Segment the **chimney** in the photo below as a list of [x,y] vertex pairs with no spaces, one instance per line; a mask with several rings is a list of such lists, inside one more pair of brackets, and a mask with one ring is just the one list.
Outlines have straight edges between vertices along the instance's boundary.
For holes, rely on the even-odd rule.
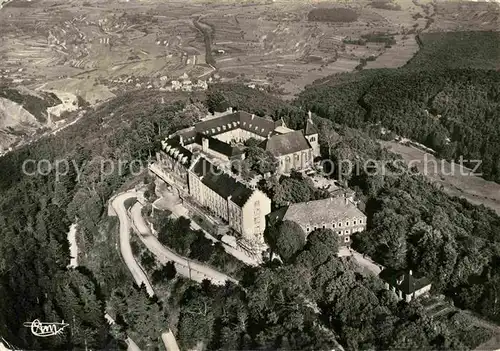
[[312,113],[309,109],[308,114],[308,120],[312,122]]
[[396,283],[397,285],[401,285],[404,279],[404,276],[399,276],[401,277],[397,278]]
[[202,151],[204,152],[208,152],[209,146],[209,140],[206,138],[202,138]]

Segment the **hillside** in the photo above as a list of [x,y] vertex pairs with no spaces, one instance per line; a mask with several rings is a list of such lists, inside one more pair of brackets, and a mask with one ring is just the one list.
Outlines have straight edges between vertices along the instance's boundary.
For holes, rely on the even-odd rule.
[[417,40],[420,46],[418,53],[411,59],[406,67],[416,69],[423,69],[470,68],[500,70],[500,33],[491,31],[468,31],[466,32],[446,32],[422,33],[417,36]]
[[0,97],[7,99],[20,105],[35,118],[40,122],[43,123],[47,121],[48,114],[47,109],[52,106],[60,104],[61,102],[55,94],[44,92],[35,92],[24,87],[11,88],[6,86],[0,86]]
[[[498,33],[482,32],[478,33],[442,33],[423,36],[429,44],[405,67],[397,70],[364,70],[355,74],[334,75],[317,81],[305,89],[296,101],[296,105],[312,110],[322,117],[357,128],[362,128],[372,125],[383,127],[397,134],[417,141],[436,151],[441,158],[457,160],[462,156],[464,160],[482,160],[480,171],[485,179],[500,182],[500,135],[499,101],[500,72],[489,69],[498,63]],[[472,168],[475,164],[465,161],[465,165]],[[454,46],[447,46],[453,42],[461,43]],[[480,51],[478,45],[485,46]]]
[[[500,108],[499,33],[490,31],[499,23],[499,6],[436,0],[351,0],[347,1],[229,0],[32,0],[0,1],[0,80],[9,84],[0,86],[0,337],[24,350],[126,350],[128,336],[143,350],[164,350],[160,334],[170,328],[182,350],[473,350],[493,335],[500,340],[500,328],[483,328],[465,315],[500,324]],[[431,307],[453,306],[452,313],[429,313],[425,300],[398,301],[378,277],[363,273],[353,257],[338,257],[341,237],[323,226],[306,237],[305,233],[284,229],[282,235],[294,254],[266,257],[261,267],[238,267],[238,282],[214,287],[207,279],[200,284],[175,274],[173,261],[164,266],[143,251],[137,235],[132,235],[132,251],[151,280],[156,296],[150,297],[145,288],[136,286],[120,252],[117,217],[109,216],[109,201],[116,195],[143,183],[149,185],[145,197],[150,199],[157,189],[148,170],[168,134],[193,125],[209,111],[222,111],[231,107],[284,122],[288,128],[303,129],[310,109],[318,134],[322,157],[338,167],[331,175],[355,191],[355,200],[366,216],[366,231],[353,233],[353,248],[384,266],[424,275],[432,281],[432,297],[443,300]],[[218,251],[223,247],[190,230],[188,220],[170,221],[166,212],[154,226],[162,243],[225,270],[234,264]],[[264,177],[256,186],[271,197],[275,208],[293,202],[306,202],[324,194],[306,177],[294,172],[288,177]],[[434,150],[436,158],[464,161],[470,168],[480,159],[482,178],[448,176],[398,162],[423,158],[421,150],[401,145],[396,135],[417,141]],[[66,322],[70,325],[58,337],[38,338],[23,323],[37,319],[43,322]],[[70,227],[77,228],[78,268],[68,268],[72,256],[67,238]],[[251,163],[265,153],[251,151],[245,162]],[[266,222],[266,237],[273,236],[274,223]],[[190,90],[198,79],[210,85]],[[356,167],[344,173],[344,160]],[[109,326],[105,313],[117,321]],[[15,147],[2,157],[2,148]],[[174,90],[174,80],[183,88]]]
[[[174,325],[179,342],[186,350],[201,341],[213,349],[253,349],[257,348],[332,349],[337,341],[350,350],[376,345],[383,349],[417,348],[463,349],[484,338],[469,339],[470,332],[449,321],[434,321],[416,306],[402,306],[390,297],[378,280],[356,274],[354,264],[335,256],[337,236],[319,232],[301,251],[296,260],[249,270],[240,284],[244,289],[231,285],[223,287],[189,285],[178,287],[176,300],[167,303],[148,299],[145,291],[133,288],[115,247],[115,229],[106,224],[106,202],[130,177],[130,171],[108,175],[101,174],[98,164],[106,159],[116,164],[125,160],[147,161],[157,148],[158,140],[178,128],[192,124],[190,112],[203,114],[204,96],[177,96],[163,92],[146,90],[120,96],[90,111],[76,124],[55,135],[13,152],[0,159],[0,167],[6,174],[0,180],[0,230],[4,236],[0,244],[0,333],[11,342],[25,348],[60,349],[76,348],[117,349],[116,343],[123,341],[124,333],[134,333],[140,346],[158,343],[158,331],[166,327],[165,318],[173,310],[178,310],[179,316]],[[418,212],[403,214],[409,218],[418,214],[420,219],[438,227],[444,217],[451,231],[462,234],[474,226],[481,227],[464,238],[451,241],[453,261],[447,262],[446,272],[454,272],[452,280],[444,282],[443,290],[460,283],[463,293],[456,298],[458,302],[481,312],[484,306],[467,298],[467,289],[480,288],[480,294],[495,294],[494,284],[470,285],[465,279],[474,271],[488,273],[494,257],[493,249],[484,254],[485,260],[469,263],[467,253],[469,241],[477,242],[475,249],[484,249],[487,244],[496,245],[499,218],[490,211],[448,197],[423,179],[410,177],[400,182],[390,178],[370,183],[369,179],[353,179],[377,222],[384,207],[373,207],[372,203],[384,203],[405,193],[415,201]],[[391,157],[365,133],[341,127],[338,150],[361,157]],[[269,108],[273,99],[250,88],[225,87],[211,92],[223,100],[238,103],[240,108],[255,112],[260,108]],[[35,339],[21,324],[33,318],[73,320],[79,328],[61,338]],[[67,176],[56,182],[55,174],[28,176],[21,174],[21,164],[26,159],[68,159],[76,163]],[[66,270],[69,260],[66,233],[74,218],[79,218],[78,225],[84,256],[79,270]],[[112,310],[116,305],[130,307],[137,318],[129,325],[122,325],[119,333],[108,327],[103,318],[103,310]],[[289,125],[303,121],[304,112],[284,103],[278,111],[266,111],[276,117],[288,110],[285,119]],[[420,250],[424,246],[414,244],[415,254],[409,265],[424,257],[430,273],[438,277],[439,271]],[[429,217],[424,209],[436,206],[441,201],[439,218]],[[206,319],[190,313],[197,307],[206,305]],[[368,235],[389,236],[386,232],[379,230]],[[236,332],[232,325],[243,319],[249,323],[240,323]],[[327,122],[318,119],[322,134]],[[395,259],[392,255],[382,258],[388,262]],[[17,319],[2,318],[8,315],[17,315]],[[381,319],[384,331],[379,330]],[[395,200],[390,206],[400,205]]]
[[[193,105],[190,110],[183,110],[187,97],[158,92],[144,91],[117,98],[95,109],[89,110],[81,120],[58,133],[19,148],[0,158],[0,296],[0,335],[20,348],[46,350],[91,349],[125,349],[123,333],[115,333],[103,317],[114,292],[135,307],[142,302],[156,311],[144,314],[144,320],[150,320],[151,313],[160,318],[159,311],[163,311],[159,303],[148,300],[148,295],[134,287],[115,247],[116,240],[113,224],[107,221],[107,200],[128,180],[131,168],[123,165],[123,170],[107,176],[101,175],[99,164],[104,160],[124,165],[125,160],[145,161],[153,153],[160,137],[170,133],[174,124],[190,123],[185,116],[198,110]],[[37,338],[22,323],[35,319],[46,321],[61,320],[70,321],[72,327],[59,338]],[[28,176],[23,172],[23,164],[26,159],[41,160],[68,160],[70,167],[66,175],[57,180],[54,171]],[[69,226],[78,217],[78,239],[81,250],[85,252],[76,270],[66,268],[70,258],[67,237]],[[137,340],[146,345],[157,341],[159,327],[149,323],[137,326]],[[154,330],[154,339],[148,339],[147,330]]]
[[50,125],[48,118],[49,114],[48,110],[53,107],[62,103],[55,94],[43,92],[34,92],[23,87],[11,88],[4,86],[0,86],[0,154],[14,144],[36,133],[41,129]]

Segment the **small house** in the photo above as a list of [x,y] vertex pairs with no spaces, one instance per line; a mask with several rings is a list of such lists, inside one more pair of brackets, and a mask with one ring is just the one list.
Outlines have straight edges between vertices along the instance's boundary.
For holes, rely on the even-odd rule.
[[385,283],[386,289],[394,292],[399,299],[405,299],[406,302],[409,302],[413,299],[425,294],[431,290],[431,281],[427,278],[414,276],[412,270],[407,271],[399,270],[395,270],[390,268],[386,268],[378,275]]

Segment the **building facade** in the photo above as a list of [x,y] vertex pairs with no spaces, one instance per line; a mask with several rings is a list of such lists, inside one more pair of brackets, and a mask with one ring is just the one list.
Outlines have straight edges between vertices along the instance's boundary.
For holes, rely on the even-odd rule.
[[341,242],[345,245],[350,245],[351,241],[351,234],[366,230],[366,215],[360,211],[350,198],[342,197],[338,197],[293,204],[289,205],[274,212],[269,215],[270,220],[275,221],[283,221],[288,220],[297,223],[307,235],[318,229],[330,229],[341,238]]
[[310,168],[314,158],[314,151],[301,131],[293,131],[285,134],[277,134],[272,136],[261,143],[261,147],[272,154],[276,158],[279,163],[278,172],[287,174],[290,173],[292,169],[299,171]]
[[245,239],[261,244],[264,242],[263,235],[266,225],[266,216],[271,212],[271,200],[262,192],[256,189],[252,189],[236,180],[226,173],[212,164],[201,156],[193,165],[188,172],[189,193],[199,204],[207,209],[220,218],[227,222],[232,229],[241,234]]
[[162,142],[162,146],[163,150],[159,151],[156,156],[156,163],[150,166],[151,170],[167,183],[172,184],[184,191],[187,192],[189,188],[188,183],[188,170],[193,160],[193,154],[179,143],[178,139],[173,138]]
[[271,211],[271,200],[262,192],[234,179],[229,172],[225,173],[222,168],[213,165],[235,160],[243,160],[245,156],[245,147],[241,144],[252,138],[260,142],[259,146],[273,154],[279,163],[278,172],[289,173],[292,169],[303,170],[310,167],[315,157],[319,155],[318,132],[309,114],[304,130],[294,130],[287,128],[283,120],[274,121],[241,111],[236,112],[228,111],[228,113],[204,120],[187,129],[178,131],[162,142],[162,150],[157,155],[157,161],[149,168],[162,179],[192,197],[197,203],[228,223],[230,227],[248,240],[264,243],[263,234],[266,227],[266,217]]
[[279,163],[278,172],[283,173],[290,173],[292,169],[303,170],[311,167],[315,157],[319,156],[318,130],[313,123],[310,112],[304,130],[294,130],[287,128],[283,120],[274,121],[241,111],[229,113],[202,121],[190,128],[175,133],[183,147],[192,152],[201,152],[208,157],[212,157],[224,161],[244,158],[244,148],[242,144],[251,138],[261,142],[259,146],[273,154]]
[[418,277],[414,276],[412,270],[407,271],[397,270],[386,268],[378,275],[385,283],[385,288],[395,293],[399,300],[403,299],[407,302],[409,302],[413,299],[417,298],[429,292],[431,288],[431,281],[425,277]]

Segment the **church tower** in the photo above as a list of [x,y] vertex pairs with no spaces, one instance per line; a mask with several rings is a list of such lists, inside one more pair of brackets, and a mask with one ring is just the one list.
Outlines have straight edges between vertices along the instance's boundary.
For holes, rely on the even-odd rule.
[[316,157],[320,156],[320,150],[318,136],[318,130],[316,126],[314,124],[312,120],[312,114],[310,110],[309,112],[304,131],[304,135],[310,144],[313,149],[313,153],[314,157]]

